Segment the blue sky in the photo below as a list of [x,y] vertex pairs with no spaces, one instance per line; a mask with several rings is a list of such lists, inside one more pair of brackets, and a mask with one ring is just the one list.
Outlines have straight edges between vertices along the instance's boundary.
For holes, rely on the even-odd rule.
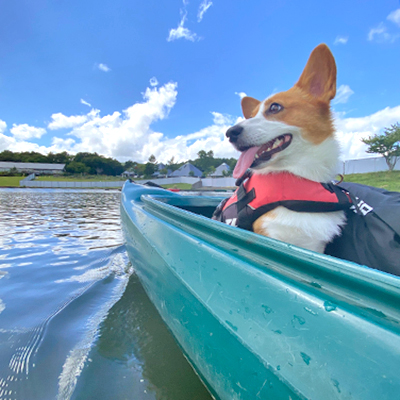
[[0,150],[54,152],[93,151],[125,161],[129,159],[144,162],[153,153],[158,161],[193,159],[199,150],[213,150],[216,156],[238,156],[224,136],[226,129],[241,117],[240,97],[243,93],[262,100],[272,93],[289,89],[298,79],[312,49],[320,43],[326,43],[335,55],[338,71],[338,94],[332,105],[336,117],[337,135],[343,147],[343,157],[347,159],[369,156],[359,138],[377,133],[400,119],[400,1],[294,1],[174,0],[164,1],[106,0],[100,1],[15,0],[0,2]]

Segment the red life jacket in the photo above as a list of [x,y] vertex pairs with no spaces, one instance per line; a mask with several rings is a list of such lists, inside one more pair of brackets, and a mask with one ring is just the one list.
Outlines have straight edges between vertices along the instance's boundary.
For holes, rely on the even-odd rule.
[[254,174],[244,178],[243,182],[231,198],[226,199],[219,205],[214,214],[213,218],[233,226],[237,226],[244,229],[251,230],[254,221],[267,212],[279,206],[283,206],[288,209],[299,212],[332,212],[347,209],[352,205],[350,198],[345,192],[333,184],[328,184],[316,182],[296,176],[287,172],[281,172],[279,173],[272,173],[265,175]]

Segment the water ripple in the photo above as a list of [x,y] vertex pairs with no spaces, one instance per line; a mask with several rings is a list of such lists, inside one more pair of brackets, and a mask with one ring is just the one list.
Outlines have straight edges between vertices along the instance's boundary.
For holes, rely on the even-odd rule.
[[[72,392],[82,364],[96,336],[97,328],[106,315],[108,310],[121,296],[131,273],[119,226],[119,192],[91,191],[18,190],[0,190],[0,279],[0,297],[0,389],[18,399],[67,398]],[[57,340],[56,352],[51,351],[55,336]],[[100,291],[95,285],[101,282]],[[60,370],[64,371],[58,376]]]
[[36,189],[0,189],[0,398],[23,400],[109,398],[139,399],[210,400],[210,397],[189,365],[135,276],[127,257],[120,228],[119,212],[120,192],[115,191]]

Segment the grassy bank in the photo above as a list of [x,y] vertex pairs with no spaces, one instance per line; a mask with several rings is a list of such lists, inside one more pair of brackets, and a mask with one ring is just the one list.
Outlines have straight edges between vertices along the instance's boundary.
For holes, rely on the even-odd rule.
[[38,176],[34,179],[40,181],[48,181],[79,182],[88,182],[109,181],[124,181],[127,179],[120,177],[116,176],[98,175],[80,175],[66,176],[60,175],[62,176]]
[[19,181],[25,178],[21,176],[0,176],[0,187],[19,187]]
[[190,190],[192,187],[192,185],[187,183],[178,183],[174,184],[170,184],[164,185],[161,186],[167,189],[170,188],[174,188],[182,190]]
[[385,189],[389,191],[395,191],[400,192],[400,171],[383,171],[381,172],[370,173],[358,174],[353,174],[345,175],[344,181],[358,183],[381,188]]
[[[92,182],[107,181],[105,182],[114,181],[124,181],[127,179],[121,177],[101,175],[89,175],[83,176],[79,175],[73,176],[37,176],[34,181],[46,181],[51,182],[51,181],[74,182]],[[19,187],[19,182],[27,176],[0,176],[0,187]]]
[[[344,181],[364,184],[385,189],[391,191],[396,191],[400,192],[400,171],[385,171],[383,172],[356,174],[349,174],[344,177]],[[125,178],[109,176],[97,175],[92,176],[43,176],[37,177],[37,180],[42,181],[68,181],[66,182],[75,181],[83,182],[100,181],[122,181],[126,180]],[[19,187],[19,181],[25,177],[19,176],[12,177],[4,176],[0,176],[0,187]],[[182,190],[190,190],[192,185],[183,183],[164,185],[162,186],[166,188],[173,188],[175,187]]]

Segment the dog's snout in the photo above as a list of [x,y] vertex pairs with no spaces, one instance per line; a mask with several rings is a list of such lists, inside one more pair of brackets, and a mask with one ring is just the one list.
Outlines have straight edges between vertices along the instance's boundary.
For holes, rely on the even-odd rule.
[[243,127],[236,125],[234,126],[233,126],[227,130],[226,135],[229,139],[230,142],[236,142],[238,137],[242,132],[243,131]]

